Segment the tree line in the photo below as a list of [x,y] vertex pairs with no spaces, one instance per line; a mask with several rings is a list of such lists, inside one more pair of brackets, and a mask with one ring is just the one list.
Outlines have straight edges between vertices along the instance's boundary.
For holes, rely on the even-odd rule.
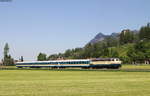
[[121,31],[119,35],[115,37],[111,36],[106,37],[104,40],[98,42],[93,44],[89,43],[82,48],[78,48],[70,49],[67,50],[63,53],[53,54],[49,56],[48,56],[44,53],[39,53],[37,60],[41,60],[40,61],[44,60],[48,60],[65,59],[78,59],[97,58],[120,58],[123,62],[124,63],[132,63],[134,64],[139,63],[143,63],[150,64],[150,23],[147,24],[147,25],[140,28],[141,29],[137,31],[133,31],[128,29]]

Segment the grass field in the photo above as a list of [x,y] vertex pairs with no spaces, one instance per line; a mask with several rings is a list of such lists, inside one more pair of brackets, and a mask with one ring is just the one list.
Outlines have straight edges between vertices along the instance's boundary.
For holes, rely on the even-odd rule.
[[111,71],[65,71],[45,70],[0,70],[0,96],[149,96],[150,94],[150,72],[131,72]]
[[149,69],[150,71],[150,65],[146,64],[148,65],[144,64],[140,65],[133,65],[129,64],[131,65],[122,65],[121,69],[134,69],[132,70],[137,69],[144,69],[142,70],[146,69],[144,70]]

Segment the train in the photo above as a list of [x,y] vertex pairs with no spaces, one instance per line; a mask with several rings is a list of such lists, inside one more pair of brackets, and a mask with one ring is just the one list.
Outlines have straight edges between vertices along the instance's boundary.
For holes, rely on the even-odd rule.
[[50,68],[75,68],[90,69],[100,69],[104,68],[111,69],[117,69],[121,67],[121,60],[120,62],[119,58],[94,58],[90,59],[74,59],[68,60],[70,59],[66,60],[58,60],[42,61],[30,61],[18,62],[15,64],[17,68],[43,68],[43,67]]

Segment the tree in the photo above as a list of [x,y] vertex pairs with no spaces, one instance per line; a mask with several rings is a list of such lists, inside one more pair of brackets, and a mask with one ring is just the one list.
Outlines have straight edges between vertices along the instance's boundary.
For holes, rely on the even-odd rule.
[[134,33],[132,31],[128,30],[123,30],[120,35],[120,44],[121,44],[124,45],[122,44],[133,43],[134,41]]
[[148,23],[147,26],[141,27],[139,34],[140,41],[141,40],[149,39],[150,41],[150,23]]
[[73,50],[69,49],[65,51],[64,56],[67,58],[72,55],[72,51]]
[[106,37],[105,40],[108,47],[118,46],[119,45],[118,38],[112,37]]
[[141,41],[137,43],[131,48],[128,50],[127,55],[132,59],[130,60],[134,63],[138,62],[139,63],[143,63],[150,64],[150,58],[149,60],[150,56],[150,41],[144,40],[145,41]]
[[112,48],[110,48],[109,51],[109,57],[111,58],[115,58],[119,57],[119,55],[118,51]]
[[49,60],[55,60],[59,57],[58,54],[53,54],[49,56],[48,59]]
[[38,57],[37,55],[37,60],[39,61],[43,61],[47,60],[46,55],[45,53],[39,53]]
[[8,55],[9,50],[9,46],[8,43],[6,43],[4,49],[4,57],[7,57]]
[[4,47],[4,53],[3,64],[7,66],[11,66],[14,65],[14,61],[12,57],[10,57],[12,56],[8,54],[9,52],[9,46],[7,42]]
[[135,64],[136,64],[136,62],[138,58],[137,52],[136,51],[133,45],[132,47],[130,47],[127,53],[127,55],[130,59],[130,61],[128,62]]

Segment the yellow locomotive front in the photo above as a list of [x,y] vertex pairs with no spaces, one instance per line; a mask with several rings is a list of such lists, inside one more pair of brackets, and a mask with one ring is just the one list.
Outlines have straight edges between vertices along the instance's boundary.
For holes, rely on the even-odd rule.
[[94,68],[104,68],[113,69],[117,69],[121,67],[121,63],[122,63],[119,58],[95,58],[91,59],[92,63],[91,61],[91,66]]

